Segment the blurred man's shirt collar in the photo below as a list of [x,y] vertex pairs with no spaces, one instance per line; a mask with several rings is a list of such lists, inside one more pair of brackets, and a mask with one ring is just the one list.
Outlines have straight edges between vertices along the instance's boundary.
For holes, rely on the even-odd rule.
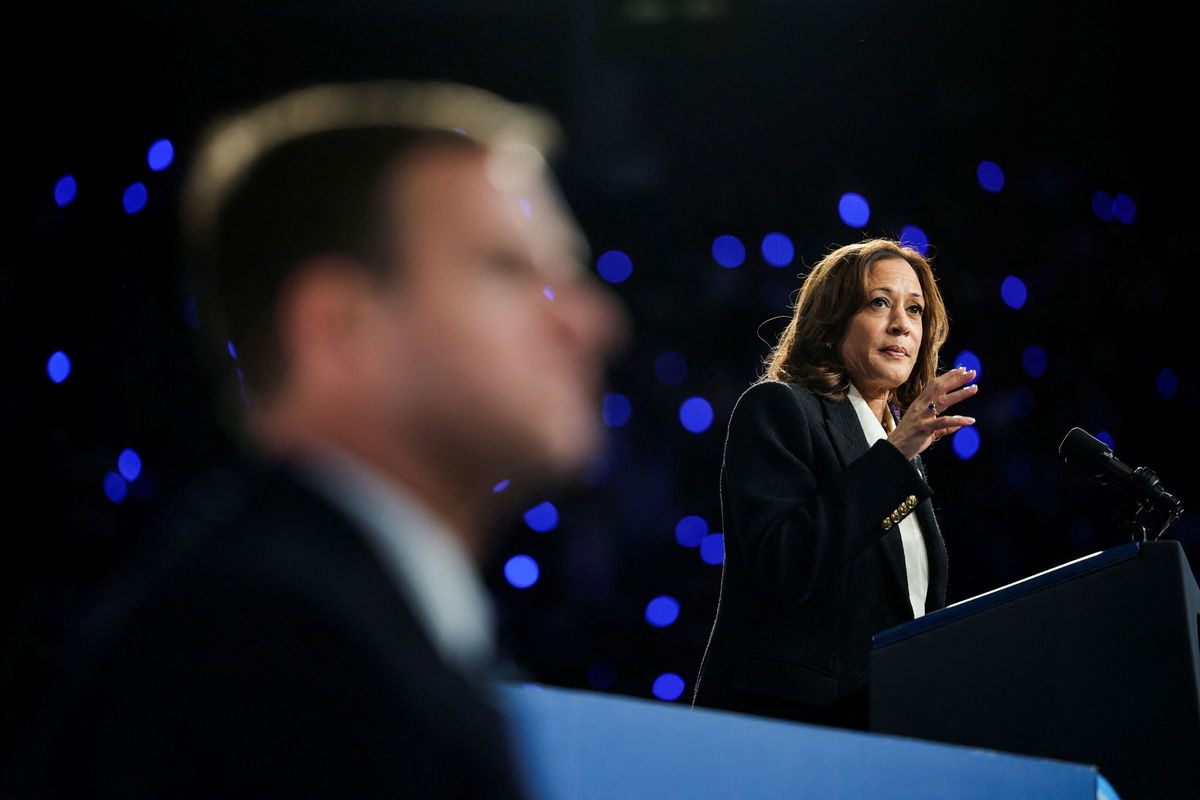
[[337,447],[324,442],[297,466],[312,485],[358,523],[396,584],[409,601],[425,631],[443,658],[466,672],[476,673],[487,668],[494,656],[493,610],[489,597],[464,546],[446,524],[423,506],[410,492]]

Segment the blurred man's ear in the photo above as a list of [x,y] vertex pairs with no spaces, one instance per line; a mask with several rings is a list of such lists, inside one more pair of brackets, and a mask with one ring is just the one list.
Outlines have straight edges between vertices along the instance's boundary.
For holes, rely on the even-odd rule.
[[281,391],[298,391],[306,395],[313,391],[338,392],[348,390],[364,365],[360,348],[362,328],[371,312],[370,302],[376,289],[366,271],[346,256],[328,255],[313,258],[297,269],[281,292],[277,310],[278,333],[285,365]]

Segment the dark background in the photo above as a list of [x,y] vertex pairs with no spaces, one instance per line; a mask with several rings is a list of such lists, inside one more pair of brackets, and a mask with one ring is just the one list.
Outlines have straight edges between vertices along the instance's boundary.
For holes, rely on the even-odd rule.
[[[315,81],[384,77],[453,79],[545,106],[565,124],[568,146],[555,166],[597,254],[617,248],[632,257],[634,274],[614,288],[631,310],[636,336],[612,372],[612,388],[631,400],[632,417],[612,431],[610,456],[582,482],[551,496],[562,520],[549,534],[531,531],[516,512],[504,525],[486,574],[499,599],[502,634],[515,664],[532,680],[648,697],[657,675],[676,672],[690,691],[716,605],[721,570],[675,540],[676,521],[694,513],[719,532],[718,477],[725,424],[736,397],[755,377],[802,273],[833,246],[921,226],[953,320],[943,366],[967,348],[982,362],[981,395],[962,410],[979,418],[980,450],[963,461],[946,441],[928,451],[927,464],[951,558],[950,600],[958,600],[1127,540],[1114,521],[1118,502],[1060,463],[1056,446],[1071,426],[1109,433],[1126,463],[1151,466],[1183,501],[1200,502],[1193,457],[1198,419],[1195,154],[1185,26],[1145,15],[1139,3],[890,1],[574,0],[319,3],[307,0],[249,9],[215,3],[119,3],[103,9],[42,5],[8,30],[5,210],[0,299],[8,349],[3,396],[8,514],[2,527],[3,697],[7,713],[27,699],[54,653],[55,634],[167,495],[228,449],[183,309],[191,292],[176,271],[175,200],[197,129],[215,112]],[[102,483],[125,447],[138,451],[145,467],[119,505],[106,498]],[[1137,205],[1132,224],[1100,219],[1091,206],[1096,191],[1127,194]],[[716,413],[710,429],[696,435],[680,426],[677,408],[688,396],[706,397]],[[541,579],[526,590],[505,583],[502,565],[516,552],[538,560]],[[865,228],[848,228],[837,216],[838,197],[850,190],[867,196],[873,210]],[[767,265],[758,249],[764,233],[789,235],[797,260],[783,269]],[[749,255],[736,270],[718,267],[709,248],[722,233],[741,237]],[[687,359],[687,376],[675,387],[656,379],[654,359],[670,349]],[[679,601],[679,620],[658,628],[643,619],[648,601],[661,594]],[[162,136],[175,143],[176,162],[160,173],[148,170],[145,150]],[[1199,564],[1200,527],[1191,511],[1171,531]],[[1000,164],[1007,178],[1000,193],[981,189],[975,169],[984,158]],[[1008,274],[1022,278],[1030,296],[1019,311],[1003,304],[999,287]],[[61,385],[47,380],[46,361],[58,349],[69,353],[74,369]],[[1022,368],[1022,352],[1033,343],[1046,349],[1049,367],[1036,379]],[[124,213],[121,192],[143,180],[150,200],[139,214]],[[54,185],[66,173],[76,177],[79,195],[65,208],[54,203]],[[1155,385],[1164,367],[1178,378],[1168,398]]]

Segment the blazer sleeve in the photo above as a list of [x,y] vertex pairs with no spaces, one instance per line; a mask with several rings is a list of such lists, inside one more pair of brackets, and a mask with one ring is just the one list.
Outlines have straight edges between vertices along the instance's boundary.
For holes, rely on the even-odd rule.
[[741,397],[732,414],[727,438],[723,475],[727,498],[727,526],[752,581],[769,594],[790,605],[804,602],[817,588],[844,577],[857,557],[886,536],[899,536],[898,525],[885,532],[880,521],[911,496],[919,503],[932,493],[912,464],[890,443],[881,439],[843,470],[830,443],[818,403],[804,403],[786,383],[766,382],[754,386]]

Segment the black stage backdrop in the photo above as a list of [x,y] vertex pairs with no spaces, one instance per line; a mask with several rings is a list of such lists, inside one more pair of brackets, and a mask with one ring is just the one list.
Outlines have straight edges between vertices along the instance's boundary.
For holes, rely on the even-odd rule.
[[[46,4],[7,30],[29,49],[6,48],[7,106],[0,315],[5,323],[6,520],[0,553],[5,715],[26,700],[53,654],[54,633],[166,495],[229,448],[214,408],[216,393],[196,363],[196,314],[176,263],[175,203],[181,174],[199,127],[213,112],[311,82],[376,77],[454,79],[546,106],[565,123],[569,145],[557,168],[597,256],[619,250],[633,265],[630,277],[612,286],[633,313],[636,335],[611,375],[610,454],[576,485],[529,501],[505,523],[487,568],[511,659],[530,680],[639,696],[688,697],[715,608],[720,576],[718,477],[725,425],[734,400],[755,377],[802,273],[834,245],[878,235],[927,240],[953,320],[943,366],[973,353],[981,368],[977,442],[941,442],[926,457],[951,560],[952,602],[1126,540],[1114,521],[1118,503],[1061,464],[1055,449],[1070,426],[1106,434],[1127,463],[1151,466],[1184,502],[1200,503],[1193,460],[1198,443],[1196,160],[1183,24],[1146,16],[1137,2],[923,2],[558,0],[325,3],[305,0],[234,12],[231,4],[130,2],[83,10]],[[1200,527],[1190,511],[1173,530],[1197,564]],[[841,219],[838,201],[849,192],[867,199],[869,216]],[[175,157],[163,170],[151,169],[147,149],[165,137]]]

